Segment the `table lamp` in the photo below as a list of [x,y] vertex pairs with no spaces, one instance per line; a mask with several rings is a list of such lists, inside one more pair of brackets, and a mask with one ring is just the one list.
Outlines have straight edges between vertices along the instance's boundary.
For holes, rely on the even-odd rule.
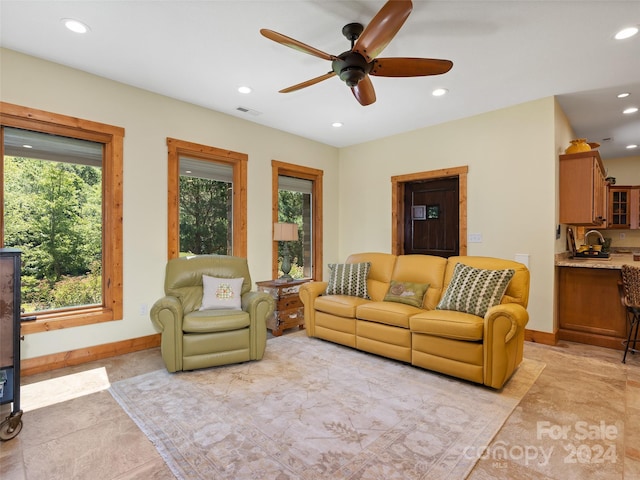
[[281,269],[284,274],[277,280],[284,282],[292,281],[293,279],[289,274],[291,267],[291,263],[290,254],[287,242],[298,240],[298,225],[294,223],[280,223],[274,223],[274,230],[273,241],[283,241],[283,257]]

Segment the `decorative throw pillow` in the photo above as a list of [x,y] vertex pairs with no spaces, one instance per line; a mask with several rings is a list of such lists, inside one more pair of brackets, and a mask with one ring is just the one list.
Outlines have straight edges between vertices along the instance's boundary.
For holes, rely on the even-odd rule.
[[453,310],[473,314],[483,318],[489,308],[499,304],[515,271],[511,269],[503,270],[496,270],[478,269],[459,263],[455,266],[452,279],[436,309],[447,310]]
[[401,282],[392,280],[388,291],[384,298],[384,301],[396,302],[411,305],[417,307],[422,307],[424,295],[430,284],[425,284],[409,282]]
[[241,291],[244,278],[220,278],[203,275],[203,293],[202,304],[199,310],[220,309],[228,309],[241,310]]
[[354,296],[369,299],[367,288],[367,278],[371,265],[370,261],[361,263],[347,264],[329,264],[329,276],[326,294],[330,295],[334,294]]

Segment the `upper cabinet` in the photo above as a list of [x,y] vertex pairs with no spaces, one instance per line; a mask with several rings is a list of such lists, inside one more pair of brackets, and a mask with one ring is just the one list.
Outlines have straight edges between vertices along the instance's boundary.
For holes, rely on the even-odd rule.
[[608,198],[608,217],[607,228],[634,229],[640,228],[640,186],[610,186],[608,189],[609,193]]
[[593,149],[592,151],[560,155],[559,176],[560,209],[559,216],[559,223],[582,226],[591,226],[604,228],[606,224],[606,213],[607,191],[605,179],[605,170],[598,151]]

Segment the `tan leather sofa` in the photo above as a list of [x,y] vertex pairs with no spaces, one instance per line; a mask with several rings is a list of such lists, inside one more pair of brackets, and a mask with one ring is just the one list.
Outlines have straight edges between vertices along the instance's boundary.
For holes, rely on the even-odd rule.
[[[164,287],[165,296],[155,302],[150,312],[150,318],[156,330],[161,333],[161,353],[168,372],[189,370],[262,359],[266,345],[266,317],[273,312],[275,305],[273,298],[266,293],[251,290],[252,283],[246,258],[220,255],[199,255],[172,259],[167,262]],[[225,279],[242,278],[241,289],[241,304],[239,309],[200,309],[203,302],[203,275]]]
[[[300,296],[304,306],[306,331],[308,336],[320,338],[368,352],[499,389],[506,383],[523,358],[524,330],[528,321],[529,271],[523,264],[513,261],[487,257],[461,256],[446,258],[424,255],[395,255],[383,253],[362,253],[351,255],[345,263],[371,262],[367,283],[369,299],[345,295],[325,295],[328,282],[311,282],[300,287]],[[483,318],[469,313],[436,308],[451,281],[457,262],[479,269],[500,270],[511,269],[515,271],[499,304],[488,309]],[[392,280],[429,284],[421,307],[387,301],[383,301]]]

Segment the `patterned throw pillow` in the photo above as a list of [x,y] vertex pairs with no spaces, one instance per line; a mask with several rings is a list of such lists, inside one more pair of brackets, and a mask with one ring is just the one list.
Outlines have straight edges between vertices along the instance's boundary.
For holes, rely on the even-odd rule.
[[425,284],[409,282],[401,282],[392,280],[388,291],[383,300],[411,305],[417,307],[422,307],[424,296],[430,284]]
[[203,275],[203,295],[202,304],[199,310],[222,309],[228,309],[241,310],[241,291],[244,278],[220,278]]
[[326,291],[326,295],[347,295],[370,299],[367,289],[367,278],[371,265],[370,261],[361,263],[347,264],[329,264],[329,274],[328,285]]
[[458,311],[473,314],[483,318],[489,308],[499,304],[515,271],[511,269],[503,270],[494,270],[478,269],[459,263],[455,266],[452,279],[436,309]]

